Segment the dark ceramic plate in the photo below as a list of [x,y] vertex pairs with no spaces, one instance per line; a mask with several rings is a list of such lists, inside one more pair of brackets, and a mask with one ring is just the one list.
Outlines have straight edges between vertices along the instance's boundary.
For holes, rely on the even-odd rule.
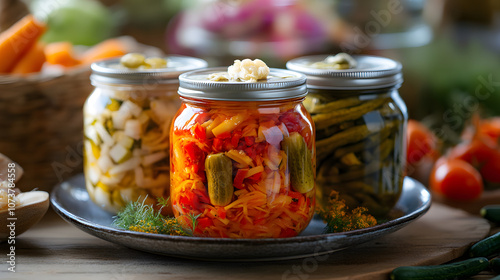
[[409,178],[404,179],[403,192],[395,208],[402,215],[388,221],[369,228],[340,233],[323,234],[324,224],[320,219],[313,219],[310,224],[302,234],[296,237],[276,239],[233,239],[189,237],[143,233],[119,229],[112,226],[113,215],[97,207],[90,199],[85,188],[83,175],[79,175],[56,186],[53,190],[51,196],[51,203],[56,212],[64,219],[84,231],[102,239],[138,250],[181,258],[228,261],[256,261],[290,259],[329,253],[343,249],[372,240],[400,229],[424,214],[429,209],[431,202],[430,193],[416,180]]

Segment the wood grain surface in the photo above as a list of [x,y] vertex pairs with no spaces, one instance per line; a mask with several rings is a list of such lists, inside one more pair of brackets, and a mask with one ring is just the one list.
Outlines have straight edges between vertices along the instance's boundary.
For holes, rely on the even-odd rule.
[[[0,279],[111,279],[181,279],[185,280],[214,279],[286,279],[293,280],[320,279],[388,279],[388,273],[396,267],[404,265],[427,265],[444,263],[461,257],[470,245],[490,234],[490,224],[481,218],[434,202],[428,213],[418,220],[399,231],[367,243],[328,255],[285,261],[261,262],[230,262],[223,263],[178,259],[141,252],[110,243],[89,235],[66,223],[51,211],[44,218],[40,223],[16,239],[16,273],[8,272],[5,260],[0,267]],[[3,243],[0,247],[4,260],[10,245]],[[485,272],[472,279],[489,279],[492,275]]]

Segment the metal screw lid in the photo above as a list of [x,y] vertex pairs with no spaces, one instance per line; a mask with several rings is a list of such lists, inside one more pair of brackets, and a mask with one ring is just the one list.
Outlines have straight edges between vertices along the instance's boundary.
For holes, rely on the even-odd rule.
[[215,81],[209,80],[209,76],[215,73],[226,72],[228,67],[218,67],[188,72],[179,76],[179,95],[183,97],[207,100],[236,101],[267,101],[289,99],[303,97],[307,96],[306,76],[302,74],[290,70],[271,68],[267,79],[258,81],[254,83],[231,81]]
[[404,81],[401,73],[402,67],[400,63],[391,59],[375,56],[358,55],[353,57],[357,63],[356,68],[338,70],[334,69],[318,69],[311,66],[311,64],[325,60],[328,55],[316,55],[312,56],[307,56],[294,59],[287,62],[286,66],[287,68],[307,75],[307,84],[309,88],[320,89],[355,90],[361,90],[383,88],[398,86]]
[[197,58],[184,56],[168,56],[163,58],[167,59],[167,67],[155,69],[131,69],[121,66],[119,58],[100,61],[96,62],[91,65],[92,73],[90,77],[92,83],[123,84],[131,84],[135,85],[156,83],[161,84],[177,83],[179,75],[185,72],[199,69],[206,68],[208,64],[205,60]]

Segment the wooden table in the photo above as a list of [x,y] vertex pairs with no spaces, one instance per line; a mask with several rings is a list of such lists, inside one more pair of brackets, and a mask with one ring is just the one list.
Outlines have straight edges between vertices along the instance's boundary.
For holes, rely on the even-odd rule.
[[[460,258],[472,243],[491,233],[489,224],[481,218],[472,216],[464,212],[434,203],[428,213],[418,220],[399,231],[367,243],[328,255],[313,258],[284,261],[245,263],[241,262],[225,263],[187,260],[155,255],[126,248],[97,238],[81,231],[64,221],[50,210],[40,223],[16,239],[16,273],[8,272],[5,260],[10,244],[0,244],[2,264],[0,268],[0,279],[66,279],[70,280],[85,279],[139,279],[143,280],[158,279],[256,279],[260,280],[273,279],[303,280],[310,279],[388,279],[388,274],[396,265],[437,264]],[[493,274],[489,272],[483,272],[472,279],[490,279]],[[441,222],[442,218],[454,226]]]

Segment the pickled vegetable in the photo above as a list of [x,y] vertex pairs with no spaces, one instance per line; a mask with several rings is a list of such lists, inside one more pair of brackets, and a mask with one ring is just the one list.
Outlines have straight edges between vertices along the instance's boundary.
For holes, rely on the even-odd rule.
[[[128,203],[143,200],[148,204],[154,205],[157,197],[169,198],[170,167],[169,162],[169,137],[170,123],[177,109],[180,105],[180,101],[176,95],[163,93],[151,96],[130,91],[107,90],[101,89],[90,96],[84,108],[85,121],[84,126],[84,167],[87,189],[92,200],[101,207],[112,213],[116,213]],[[164,207],[163,214],[172,214],[171,207]]]
[[336,55],[331,55],[327,57],[322,61],[313,63],[311,65],[312,68],[321,69],[337,69],[337,70],[354,68],[358,65],[357,64],[356,60],[348,54],[346,53],[339,53]]
[[310,89],[310,93],[304,102],[305,106],[311,114],[316,126],[317,178],[319,204],[323,206],[327,205],[328,195],[335,190],[351,209],[361,206],[367,208],[369,213],[377,217],[383,217],[395,204],[401,192],[403,179],[403,132],[404,115],[399,109],[398,100],[389,93],[383,93],[369,97],[352,95],[343,98],[330,91]]
[[[240,107],[230,102],[220,102],[219,106],[184,103],[175,119],[171,134],[172,142],[171,165],[171,199],[175,216],[186,229],[191,229],[190,217],[198,217],[194,231],[195,236],[227,237],[232,238],[267,238],[288,237],[297,235],[307,226],[314,213],[315,203],[315,194],[314,169],[315,163],[313,129],[307,113],[300,104],[288,103],[270,108],[261,108],[256,105],[248,107]],[[299,174],[300,166],[304,166],[305,172]]]
[[314,188],[314,174],[310,157],[307,153],[308,150],[304,138],[297,132],[293,132],[289,136],[284,138],[283,143],[283,149],[287,152],[290,172],[290,181],[293,189],[301,193],[306,193],[310,191]]
[[145,60],[145,56],[141,54],[137,53],[130,53],[121,57],[120,62],[122,65],[128,68],[137,68],[142,65],[143,65]]
[[146,58],[143,54],[137,53],[128,53],[120,58],[120,64],[125,67],[131,69],[138,69],[136,68],[144,69],[155,69],[167,67],[167,60],[163,58],[157,57],[152,57]]
[[230,159],[222,153],[208,155],[205,161],[205,168],[207,179],[208,192],[211,203],[215,206],[225,206],[231,202],[232,200],[234,189],[233,191],[232,172],[232,163]]

